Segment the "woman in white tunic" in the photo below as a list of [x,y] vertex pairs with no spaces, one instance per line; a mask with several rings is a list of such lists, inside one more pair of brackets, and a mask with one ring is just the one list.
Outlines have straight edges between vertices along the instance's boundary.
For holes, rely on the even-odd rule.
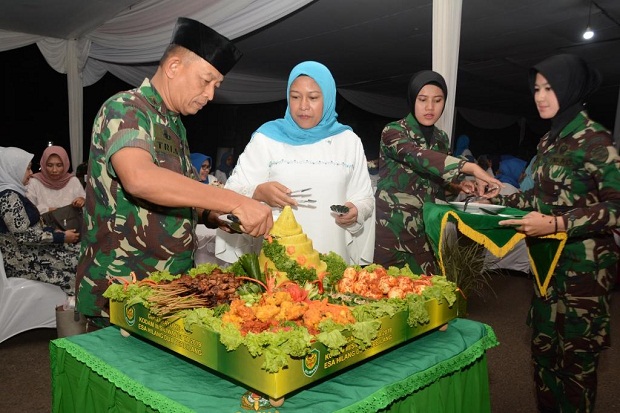
[[[347,263],[366,264],[372,263],[374,248],[374,198],[364,150],[361,140],[350,127],[337,122],[335,82],[327,67],[317,62],[307,61],[295,66],[289,76],[287,91],[288,106],[284,118],[265,123],[255,132],[247,145],[225,187],[268,204],[273,208],[275,220],[284,206],[289,205],[293,207],[295,216],[305,232],[313,241],[315,250],[326,254],[332,251],[343,257]],[[218,258],[233,263],[243,253],[259,251],[263,241],[246,235],[232,234],[219,230],[216,242],[216,254]],[[333,213],[330,208],[333,204],[349,206],[349,212],[341,215]],[[298,196],[293,192],[306,188],[312,188]]]

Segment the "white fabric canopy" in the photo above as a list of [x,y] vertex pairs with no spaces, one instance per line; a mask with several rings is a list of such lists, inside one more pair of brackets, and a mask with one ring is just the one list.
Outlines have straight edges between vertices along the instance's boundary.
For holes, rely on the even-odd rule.
[[[83,87],[95,83],[108,71],[127,83],[138,86],[145,77],[150,77],[155,71],[157,63],[169,43],[173,28],[178,16],[185,16],[202,22],[231,39],[247,34],[288,14],[307,4],[310,0],[145,0],[121,13],[81,39],[57,39],[0,30],[0,52],[36,43],[48,63],[58,72],[67,74],[69,104],[70,140],[71,163],[76,166],[83,161]],[[231,96],[221,96],[223,102],[238,102],[241,96],[248,103],[282,99],[282,82],[264,80],[260,82],[240,76],[238,85],[231,84]],[[243,88],[249,85],[262,85],[268,99],[257,97],[261,92],[249,92]],[[227,84],[234,83],[227,76]],[[221,95],[227,95],[222,91],[217,91]]]
[[459,56],[462,4],[462,0],[433,0],[433,24],[432,51],[433,49],[432,62],[433,70],[441,74],[446,80],[448,91],[448,99],[442,116],[438,121],[436,126],[445,131],[452,140],[455,111],[457,76]]
[[[0,51],[21,47],[36,43],[49,65],[58,72],[67,74],[70,132],[70,150],[72,163],[76,168],[83,160],[83,87],[91,85],[100,79],[108,72],[131,85],[138,86],[145,78],[154,75],[157,64],[169,42],[174,25],[178,16],[186,16],[204,23],[231,39],[250,33],[291,13],[311,2],[306,0],[144,0],[122,12],[93,31],[78,39],[65,40],[0,30]],[[462,0],[433,0],[433,69],[444,75],[448,84],[449,97],[445,112],[438,125],[451,135],[453,125]],[[269,102],[286,99],[286,79],[260,77],[250,73],[240,73],[233,70],[217,92],[214,103],[251,104]],[[338,91],[349,102],[369,112],[394,119],[403,117],[409,112],[404,95],[398,98],[343,88]]]

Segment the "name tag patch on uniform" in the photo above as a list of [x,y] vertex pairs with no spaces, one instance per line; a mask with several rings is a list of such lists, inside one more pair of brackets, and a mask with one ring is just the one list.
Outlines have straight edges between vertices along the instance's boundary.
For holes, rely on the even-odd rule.
[[155,151],[161,153],[169,154],[177,156],[179,155],[179,148],[178,139],[174,133],[167,127],[159,124],[155,124],[154,129]]

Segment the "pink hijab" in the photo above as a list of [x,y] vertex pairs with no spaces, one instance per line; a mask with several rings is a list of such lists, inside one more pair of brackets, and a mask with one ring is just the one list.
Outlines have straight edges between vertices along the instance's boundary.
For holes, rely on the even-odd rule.
[[[40,159],[41,171],[31,176],[31,178],[38,179],[45,187],[58,190],[64,188],[74,175],[69,173],[70,165],[70,161],[66,150],[60,146],[49,146],[44,151]],[[60,179],[54,180],[50,177],[45,166],[48,160],[51,155],[57,155],[63,163],[63,174]]]

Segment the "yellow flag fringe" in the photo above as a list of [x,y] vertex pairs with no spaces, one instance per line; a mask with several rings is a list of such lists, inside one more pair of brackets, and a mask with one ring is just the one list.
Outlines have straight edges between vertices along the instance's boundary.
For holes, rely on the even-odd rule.
[[[499,258],[501,258],[514,248],[518,242],[526,238],[525,234],[517,232],[506,244],[500,247],[488,237],[463,222],[456,212],[452,211],[447,211],[443,216],[441,221],[439,242],[438,249],[438,255],[441,272],[445,276],[445,268],[443,260],[443,250],[444,234],[447,222],[452,217],[456,221],[458,230],[466,236],[477,243],[482,245],[494,255]],[[546,295],[546,291],[567,239],[567,233],[558,233],[540,237],[560,240],[560,244],[556,251],[543,283],[541,283],[538,269],[528,248],[528,257],[538,287],[542,295]]]

